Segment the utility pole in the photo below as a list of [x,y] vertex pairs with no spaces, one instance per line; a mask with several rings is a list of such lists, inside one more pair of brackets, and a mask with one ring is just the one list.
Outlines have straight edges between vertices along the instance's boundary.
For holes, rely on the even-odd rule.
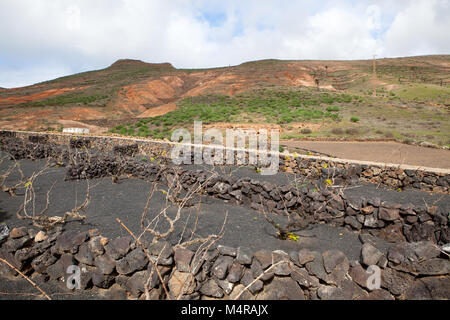
[[373,56],[373,75],[375,79],[377,79],[376,68],[376,59],[377,55],[375,53]]

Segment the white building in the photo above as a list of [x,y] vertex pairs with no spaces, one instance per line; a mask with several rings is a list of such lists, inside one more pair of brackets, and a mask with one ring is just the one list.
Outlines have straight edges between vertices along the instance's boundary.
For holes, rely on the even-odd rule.
[[70,133],[83,134],[87,134],[91,131],[89,129],[85,128],[64,128],[63,131],[65,133]]

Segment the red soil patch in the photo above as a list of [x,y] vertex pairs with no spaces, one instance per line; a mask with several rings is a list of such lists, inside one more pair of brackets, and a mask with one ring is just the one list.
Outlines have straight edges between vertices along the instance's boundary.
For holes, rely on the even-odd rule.
[[229,73],[218,74],[215,72],[205,72],[203,73],[195,73],[190,76],[194,78],[197,78],[195,82],[195,87],[184,94],[183,96],[188,97],[200,95],[212,91],[226,93],[224,94],[230,93],[230,91],[234,93],[240,86],[235,83],[244,81],[236,75]]
[[105,117],[104,113],[88,108],[77,107],[70,110],[67,115],[65,115],[60,119],[67,120],[86,120],[97,119],[101,119],[105,118]]
[[15,97],[11,97],[0,99],[0,105],[18,104],[23,103],[27,103],[46,98],[52,96],[63,94],[63,93],[76,90],[81,90],[86,88],[88,87],[80,87],[78,88],[69,88],[55,89],[51,89],[37,93],[24,96]]
[[38,110],[36,111],[30,111],[24,114],[19,114],[11,117],[19,120],[36,120],[48,118],[53,112],[52,110]]
[[155,105],[162,104],[166,101],[176,98],[177,92],[184,84],[184,82],[180,77],[174,76],[167,76],[157,80],[145,81],[137,84],[124,87],[119,93],[119,99],[115,106],[117,109],[121,109],[128,113],[135,114],[147,111],[146,104]]
[[161,115],[163,115],[176,109],[176,104],[174,103],[168,103],[148,110],[139,115],[138,118],[144,118],[153,117]]

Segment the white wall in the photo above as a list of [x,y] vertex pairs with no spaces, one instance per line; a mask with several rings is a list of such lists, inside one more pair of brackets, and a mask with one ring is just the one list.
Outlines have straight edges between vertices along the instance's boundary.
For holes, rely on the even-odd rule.
[[85,128],[64,128],[63,131],[65,133],[80,133],[78,134],[85,133],[89,133],[89,129]]

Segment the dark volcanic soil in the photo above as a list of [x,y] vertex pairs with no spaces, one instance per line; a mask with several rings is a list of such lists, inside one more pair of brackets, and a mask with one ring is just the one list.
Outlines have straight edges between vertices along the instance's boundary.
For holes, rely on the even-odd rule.
[[[225,234],[218,243],[234,247],[247,247],[255,251],[260,249],[292,251],[297,251],[303,248],[320,251],[338,249],[345,253],[349,259],[355,260],[359,259],[362,244],[357,234],[346,229],[323,225],[315,225],[305,230],[295,232],[300,236],[298,242],[276,239],[274,228],[266,222],[262,214],[249,208],[233,205],[221,200],[204,196],[198,210],[194,207],[182,209],[182,218],[175,231],[168,240],[174,244],[183,239],[189,238],[196,219],[198,216],[197,236],[206,236],[219,233],[226,217]],[[103,178],[90,181],[91,185],[96,185],[91,193],[91,202],[86,211],[87,217],[84,222],[71,222],[65,225],[65,229],[87,230],[97,228],[105,237],[114,238],[128,234],[116,221],[117,217],[137,235],[141,232],[141,216],[151,187],[150,183],[135,178],[122,178],[119,183],[113,183],[111,178]],[[86,181],[64,181],[65,168],[51,168],[47,173],[36,180],[34,187],[36,191],[36,212],[44,207],[47,190],[55,183],[50,199],[49,215],[62,215],[85,200]],[[368,184],[361,184],[347,189],[345,193],[351,198],[377,196],[382,199],[400,203],[429,204],[434,202],[445,212],[450,212],[450,195],[434,195],[417,191],[407,191],[399,192],[382,189]],[[23,190],[19,190],[15,198],[4,192],[0,193],[0,223],[5,223],[11,228],[31,224],[26,220],[19,220],[15,214],[23,201]],[[35,298],[35,296],[22,294],[35,292],[33,288],[20,280],[2,281],[0,283],[0,292],[7,292],[9,295],[0,295],[0,298],[11,299],[15,297],[23,299]],[[249,169],[242,168],[232,173],[239,176],[251,176],[256,179],[284,184],[289,180],[285,174],[264,177]],[[148,217],[151,218],[163,208],[165,196],[162,192],[155,192],[149,207]],[[45,161],[20,160],[25,177],[34,172],[45,166]],[[102,298],[101,295],[96,297],[58,295],[58,286],[52,289],[46,288],[58,299],[80,298],[85,299]],[[374,245],[385,253],[391,244],[381,239],[374,239]],[[6,180],[6,185],[10,185],[19,177],[16,171]],[[4,161],[0,166],[0,172],[4,172],[12,162]],[[275,221],[282,223],[286,217],[274,216]],[[160,230],[166,230],[167,225],[159,223]],[[144,234],[142,238],[150,240],[149,234]],[[168,214],[173,215],[175,210],[170,210]]]

